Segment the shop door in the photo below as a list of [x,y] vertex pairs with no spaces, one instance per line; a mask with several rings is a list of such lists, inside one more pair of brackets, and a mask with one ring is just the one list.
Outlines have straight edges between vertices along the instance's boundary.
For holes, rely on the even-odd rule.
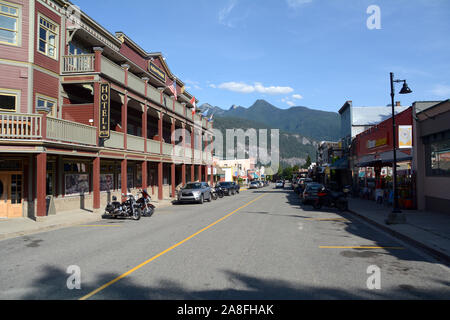
[[22,174],[0,173],[0,218],[13,218],[22,217]]

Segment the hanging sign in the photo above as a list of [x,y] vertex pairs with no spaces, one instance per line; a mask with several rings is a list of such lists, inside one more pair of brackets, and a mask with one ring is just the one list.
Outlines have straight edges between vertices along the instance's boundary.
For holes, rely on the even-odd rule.
[[408,125],[401,125],[398,127],[399,137],[399,148],[402,149],[412,148],[412,126]]
[[110,138],[110,87],[109,83],[100,83],[100,106],[99,110],[100,114],[99,119],[99,138],[106,138],[106,139]]

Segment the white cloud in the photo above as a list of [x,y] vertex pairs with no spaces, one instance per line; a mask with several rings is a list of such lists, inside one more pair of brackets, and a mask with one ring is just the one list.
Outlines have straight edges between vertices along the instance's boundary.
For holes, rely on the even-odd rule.
[[233,25],[228,21],[229,22],[226,21],[231,12],[234,8],[236,6],[237,0],[232,0],[228,2],[227,6],[226,6],[220,10],[219,15],[219,23],[220,23],[229,27],[233,27]]
[[304,97],[299,94],[295,94],[291,96],[293,97],[291,98],[298,100],[304,99],[302,98]]
[[311,0],[286,0],[288,6],[292,8],[298,8],[303,5],[307,3],[311,3],[313,1]]
[[295,103],[291,101],[287,101],[286,103],[290,106],[292,107],[295,106]]
[[[258,93],[274,95],[283,94],[288,94],[294,91],[294,89],[290,87],[272,86],[266,87],[262,84],[256,81],[253,86],[242,82],[226,82],[217,86],[217,88],[235,92],[244,93],[249,94],[247,93],[252,93],[256,92]],[[214,88],[213,85],[209,86]]]
[[444,85],[438,84],[440,85],[436,85],[431,91],[434,95],[441,97],[446,97],[450,98],[450,85]]

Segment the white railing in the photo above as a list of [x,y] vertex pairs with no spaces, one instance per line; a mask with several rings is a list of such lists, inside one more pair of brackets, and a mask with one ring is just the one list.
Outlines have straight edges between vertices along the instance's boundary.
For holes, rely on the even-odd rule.
[[184,117],[184,108],[182,104],[177,101],[175,101],[175,112],[180,115]]
[[174,156],[181,158],[184,158],[185,155],[184,152],[185,149],[181,146],[177,146],[177,144],[174,148]]
[[201,160],[201,150],[194,149],[194,159],[197,160]]
[[75,143],[90,145],[97,145],[96,136],[96,127],[92,127],[87,125],[82,124],[65,120],[47,117],[47,137],[48,139],[62,142]]
[[130,135],[128,133],[127,138],[127,149],[129,150],[140,151],[144,152],[145,140],[144,138],[136,136]]
[[145,83],[144,81],[133,74],[132,73],[128,73],[128,87],[143,95],[145,95]]
[[40,115],[23,114],[13,113],[0,113],[0,138],[19,139],[40,139],[42,136],[41,132],[42,116]]
[[63,73],[72,73],[89,72],[93,72],[94,70],[95,58],[95,54],[88,54],[84,55],[73,55],[63,56]]
[[173,153],[173,145],[171,144],[163,143],[163,154],[166,155],[172,155]]
[[110,138],[107,140],[105,140],[104,146],[108,148],[124,149],[124,134],[119,132],[111,131],[110,134]]
[[111,61],[104,56],[102,56],[101,61],[101,72],[111,78],[123,84],[125,83],[125,74],[124,69],[120,66]]
[[147,152],[156,154],[160,154],[160,143],[161,142],[149,139],[147,141]]

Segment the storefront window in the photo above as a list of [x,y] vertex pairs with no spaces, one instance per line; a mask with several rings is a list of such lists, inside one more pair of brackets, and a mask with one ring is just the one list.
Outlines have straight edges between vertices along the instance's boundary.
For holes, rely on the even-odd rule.
[[90,187],[89,178],[89,173],[88,169],[89,167],[87,163],[81,162],[64,162],[65,184],[65,194],[68,195],[84,194],[89,193],[89,185]]
[[429,138],[424,141],[425,145],[426,152],[427,168],[427,175],[432,176],[450,176],[450,131],[434,136]]
[[432,175],[450,175],[450,138],[448,140],[431,144],[431,167]]

